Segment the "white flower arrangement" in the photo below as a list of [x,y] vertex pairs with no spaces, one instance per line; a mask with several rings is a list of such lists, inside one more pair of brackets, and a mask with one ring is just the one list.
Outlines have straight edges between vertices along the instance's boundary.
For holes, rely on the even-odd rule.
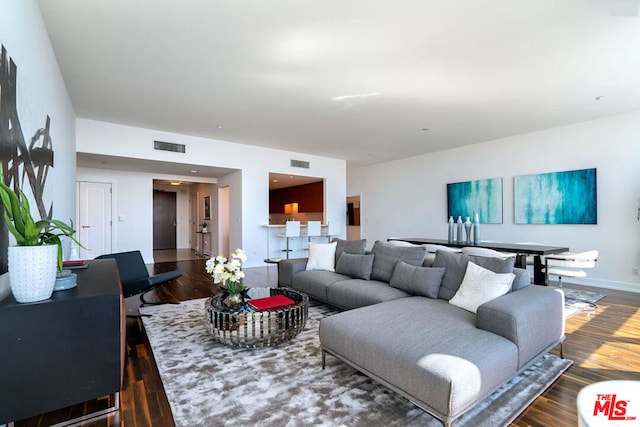
[[226,289],[229,294],[238,294],[246,288],[241,284],[241,280],[246,276],[242,269],[242,263],[247,260],[245,252],[241,249],[236,249],[236,251],[230,254],[229,260],[221,254],[206,261],[206,270],[213,278],[215,284],[220,284],[222,288]]

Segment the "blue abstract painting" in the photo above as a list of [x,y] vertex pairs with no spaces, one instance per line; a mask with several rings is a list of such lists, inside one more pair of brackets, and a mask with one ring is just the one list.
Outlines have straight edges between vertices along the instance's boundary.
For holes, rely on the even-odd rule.
[[447,219],[452,215],[456,221],[459,216],[464,220],[469,216],[473,222],[474,214],[479,212],[479,218],[481,223],[492,223],[499,224],[503,222],[503,201],[502,178],[487,179],[447,184],[447,189],[448,211]]
[[597,224],[597,191],[596,168],[588,169],[518,176],[514,180],[514,207],[515,223],[520,224]]

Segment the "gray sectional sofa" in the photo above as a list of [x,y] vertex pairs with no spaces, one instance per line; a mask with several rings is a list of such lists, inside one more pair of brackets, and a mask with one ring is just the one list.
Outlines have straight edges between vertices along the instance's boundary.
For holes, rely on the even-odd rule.
[[298,289],[313,298],[346,310],[321,320],[319,330],[324,362],[327,352],[404,396],[419,407],[437,417],[447,426],[466,411],[484,399],[500,386],[531,365],[564,339],[563,295],[553,289],[531,285],[528,272],[513,267],[513,258],[488,258],[438,251],[434,259],[426,257],[425,248],[418,246],[397,247],[390,243],[376,242],[370,253],[365,253],[365,241],[346,241],[336,240],[335,271],[306,269],[307,259],[283,260],[279,265],[279,285]]

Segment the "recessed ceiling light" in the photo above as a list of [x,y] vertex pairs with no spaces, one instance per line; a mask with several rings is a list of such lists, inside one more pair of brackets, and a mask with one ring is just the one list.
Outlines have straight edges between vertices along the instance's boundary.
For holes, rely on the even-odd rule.
[[173,181],[169,183],[171,184],[170,185],[174,186],[178,186],[182,184],[179,182]]
[[604,99],[604,96],[597,96],[596,95],[595,100],[598,100],[599,101]]
[[272,182],[277,183],[280,181],[277,179],[273,179]]
[[197,173],[197,170],[192,170],[189,172],[193,173]]
[[217,125],[216,127],[217,129],[221,129],[224,127],[221,125]]

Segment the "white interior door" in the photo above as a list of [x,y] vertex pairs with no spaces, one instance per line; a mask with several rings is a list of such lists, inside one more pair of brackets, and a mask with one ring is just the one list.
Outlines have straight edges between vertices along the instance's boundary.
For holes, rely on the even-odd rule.
[[86,249],[80,247],[80,259],[92,259],[100,255],[112,252],[112,194],[111,183],[90,182],[78,181],[78,216],[77,233],[79,241]]

